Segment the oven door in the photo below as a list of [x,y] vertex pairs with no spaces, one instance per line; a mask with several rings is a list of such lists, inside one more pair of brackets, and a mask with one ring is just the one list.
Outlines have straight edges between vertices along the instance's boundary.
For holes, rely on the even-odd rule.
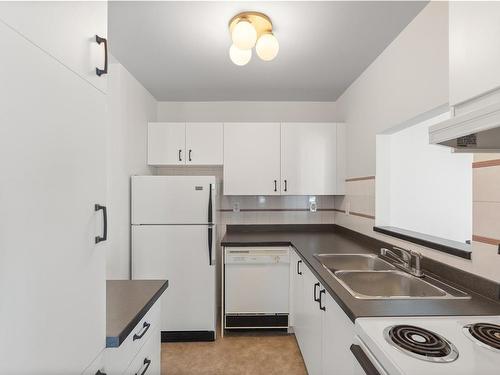
[[388,375],[388,372],[386,372],[360,338],[356,336],[353,343],[350,348],[352,354],[354,358],[353,363],[353,369],[354,367],[353,375]]

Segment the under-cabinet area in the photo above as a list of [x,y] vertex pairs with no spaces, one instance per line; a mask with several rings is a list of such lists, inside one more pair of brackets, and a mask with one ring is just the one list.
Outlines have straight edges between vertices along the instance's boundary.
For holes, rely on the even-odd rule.
[[36,1],[0,1],[0,209],[0,375],[499,375],[500,359],[500,1],[109,1]]

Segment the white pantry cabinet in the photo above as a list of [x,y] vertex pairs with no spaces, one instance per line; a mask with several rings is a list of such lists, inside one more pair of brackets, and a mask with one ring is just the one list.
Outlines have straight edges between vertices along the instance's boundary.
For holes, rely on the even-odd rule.
[[[45,39],[41,40],[42,49],[4,23],[0,22],[0,47],[2,51],[2,61],[0,65],[0,139],[0,204],[3,213],[0,217],[0,321],[5,322],[0,343],[0,374],[81,374],[98,356],[105,347],[106,304],[105,265],[105,242],[96,244],[96,236],[103,236],[103,210],[95,210],[95,204],[105,205],[106,194],[105,156],[106,96],[80,76],[45,51]],[[57,27],[60,33],[71,32],[71,27],[49,24],[44,11],[40,11],[40,17],[34,17],[39,4],[22,5],[26,13],[21,29],[30,22],[43,34],[45,28]],[[2,3],[1,11],[4,16],[9,7]],[[85,18],[90,14],[83,11],[79,16]],[[86,9],[83,2],[79,9]]]
[[342,146],[345,142],[343,130],[343,124],[325,123],[281,123],[281,195],[332,195],[342,193],[342,185],[345,178],[342,167],[345,163],[345,156],[340,152],[343,150]]
[[103,38],[107,38],[107,1],[54,1],[50,2],[42,1],[1,1],[0,6],[0,19],[17,33],[28,40],[101,91],[106,93],[107,83],[106,75],[96,76],[96,67],[103,69],[105,64],[105,43],[97,44],[96,35]]
[[280,195],[280,123],[224,123],[224,154],[223,187],[225,195]]
[[483,1],[478,2],[470,1],[451,1],[448,6],[449,10],[449,65],[450,105],[454,106],[489,92],[500,87],[500,2],[493,1],[489,2]]
[[156,122],[148,124],[148,165],[221,165],[223,162],[223,127],[222,123],[196,123],[174,122]]
[[309,375],[328,375],[335,374],[354,375],[354,364],[355,360],[350,351],[350,347],[354,338],[354,325],[336,302],[326,291],[311,271],[293,250],[291,257],[291,275],[292,323],[294,332]]

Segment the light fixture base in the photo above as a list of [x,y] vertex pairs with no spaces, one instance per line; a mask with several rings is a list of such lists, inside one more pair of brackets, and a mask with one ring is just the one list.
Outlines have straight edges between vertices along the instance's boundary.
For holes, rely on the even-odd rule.
[[249,21],[253,25],[257,32],[257,39],[263,34],[272,32],[273,26],[271,21],[269,17],[263,13],[252,11],[246,11],[240,13],[236,15],[230,20],[229,25],[229,29],[231,33],[235,26],[239,21],[244,19]]

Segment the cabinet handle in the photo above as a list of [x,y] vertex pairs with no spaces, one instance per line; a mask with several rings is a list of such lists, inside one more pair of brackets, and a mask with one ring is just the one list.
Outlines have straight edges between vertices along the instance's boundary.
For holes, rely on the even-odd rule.
[[380,373],[370,360],[366,354],[363,350],[359,345],[352,344],[350,347],[350,350],[364,371],[366,375],[380,375]]
[[274,192],[277,192],[277,180],[274,180]]
[[95,374],[96,375],[108,375],[106,373],[101,371],[102,370],[98,370]]
[[316,302],[320,302],[319,298],[317,296],[317,289],[320,285],[320,283],[319,282],[314,284],[314,301]]
[[191,154],[192,154],[192,150],[190,148],[188,155],[188,160],[191,161],[192,161]]
[[99,37],[97,34],[95,37],[97,43],[99,44],[104,43],[105,61],[104,65],[104,69],[100,69],[96,67],[96,75],[99,76],[103,75],[108,73],[108,54],[107,39],[105,38]]
[[178,151],[178,161],[182,161],[182,156],[181,155],[182,151],[180,148]]
[[287,192],[287,181],[285,178],[284,183],[284,191]]
[[298,260],[297,263],[297,273],[298,275],[302,275],[302,272],[300,270],[300,263],[302,263],[302,260]]
[[146,358],[145,357],[143,364],[139,370],[135,375],[142,375],[146,374],[147,371],[151,364],[151,360]]
[[96,236],[95,238],[95,242],[96,244],[107,240],[107,211],[106,207],[98,204],[95,204],[95,211],[103,210],[103,236]]
[[322,289],[319,294],[318,303],[319,301],[319,307],[322,311],[326,311],[326,307],[322,305],[322,295],[325,294],[325,289]]
[[140,333],[138,334],[134,334],[133,339],[133,341],[140,339],[144,336],[149,329],[151,325],[150,323],[144,322],[143,327]]

